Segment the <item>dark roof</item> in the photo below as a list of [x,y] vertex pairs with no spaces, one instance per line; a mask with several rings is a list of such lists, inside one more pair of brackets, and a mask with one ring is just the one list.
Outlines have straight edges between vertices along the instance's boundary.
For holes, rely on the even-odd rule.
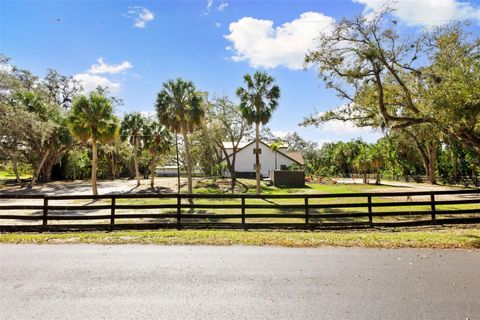
[[296,160],[298,163],[303,165],[304,164],[304,160],[303,156],[301,152],[288,152],[284,155],[286,155],[292,159]]

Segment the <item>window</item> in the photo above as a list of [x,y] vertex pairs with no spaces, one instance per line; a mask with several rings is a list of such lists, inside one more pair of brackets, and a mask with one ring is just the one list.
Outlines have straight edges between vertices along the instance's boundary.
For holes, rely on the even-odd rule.
[[[258,154],[261,154],[262,153],[262,149],[260,148],[258,148]],[[257,150],[255,147],[253,150],[253,154],[255,154],[255,150]]]

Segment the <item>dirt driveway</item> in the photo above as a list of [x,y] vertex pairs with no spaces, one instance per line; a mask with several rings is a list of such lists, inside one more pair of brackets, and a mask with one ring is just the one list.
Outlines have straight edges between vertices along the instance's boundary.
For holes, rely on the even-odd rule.
[[[150,188],[150,179],[142,179],[140,187],[136,187],[136,180],[130,179],[119,179],[112,181],[102,181],[98,182],[98,188],[99,194],[124,193],[143,193],[176,192],[177,184],[177,177],[157,177],[155,180],[155,189]],[[66,182],[62,181],[58,181],[41,184],[37,184],[34,188],[21,188],[18,186],[7,186],[0,190],[0,194],[37,194],[60,195],[76,195],[91,194],[92,191],[90,181],[86,180],[79,180],[75,181],[70,181]],[[181,184],[186,184],[186,179],[181,178]]]
[[[99,181],[98,186],[99,194],[128,193],[136,193],[140,194],[149,193],[177,193],[177,177],[157,177],[155,180],[155,189],[150,188],[150,179],[142,179],[139,187],[136,186],[136,180],[132,179],[119,179],[112,181]],[[18,186],[5,186],[0,190],[0,194],[10,194],[14,195],[27,194],[66,195],[91,195],[91,186],[88,180],[83,181],[78,180],[76,181],[61,181],[39,184],[32,188],[22,188]],[[453,190],[460,189],[457,187],[425,184],[421,183],[412,183],[393,181],[382,181],[382,185],[377,188],[368,189],[369,192],[397,192],[420,191],[434,191]],[[187,178],[181,178],[181,187],[184,188],[187,182]],[[204,180],[204,178],[194,178],[194,185],[200,181]],[[319,192],[316,190],[308,190],[312,193]],[[455,199],[457,195],[447,197]],[[345,184],[349,181],[341,181]],[[464,198],[462,194],[460,198]]]

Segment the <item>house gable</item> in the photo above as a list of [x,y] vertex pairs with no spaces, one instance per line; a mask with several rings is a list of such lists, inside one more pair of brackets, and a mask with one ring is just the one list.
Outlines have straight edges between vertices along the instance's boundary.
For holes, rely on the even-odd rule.
[[[298,156],[292,157],[287,154],[289,153],[285,153],[279,150],[276,150],[277,154],[282,155],[282,156],[299,165],[304,165],[303,161],[300,161],[300,158],[304,158]],[[255,140],[253,140],[237,150],[237,158],[240,153],[244,152],[253,144],[255,144]],[[273,154],[274,152],[270,147],[269,145],[260,140],[259,143],[261,149],[266,148]],[[226,160],[225,156],[220,162],[222,162]],[[228,156],[230,157],[233,155],[231,154]]]
[[[270,170],[279,170],[282,168],[291,166],[293,164],[301,165],[300,162],[277,150],[276,152],[272,150],[269,145],[261,141],[259,143],[261,151],[259,155],[261,167],[260,169],[262,176],[268,176]],[[255,141],[252,141],[236,152],[236,156],[235,171],[240,172],[255,172]],[[222,162],[226,161],[225,157]],[[230,159],[233,155],[229,155]]]

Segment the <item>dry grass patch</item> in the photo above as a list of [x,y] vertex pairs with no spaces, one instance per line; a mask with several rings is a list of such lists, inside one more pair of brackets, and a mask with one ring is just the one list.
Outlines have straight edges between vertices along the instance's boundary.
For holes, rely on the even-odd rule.
[[118,244],[146,244],[169,245],[238,245],[261,246],[308,247],[336,246],[347,247],[400,248],[448,248],[473,249],[480,248],[480,225],[468,228],[452,228],[419,230],[413,229],[399,229],[360,231],[320,231],[310,232],[288,231],[244,231],[222,230],[180,230],[134,231],[63,233],[46,233],[0,234],[0,243],[19,244],[67,244],[71,243]]

